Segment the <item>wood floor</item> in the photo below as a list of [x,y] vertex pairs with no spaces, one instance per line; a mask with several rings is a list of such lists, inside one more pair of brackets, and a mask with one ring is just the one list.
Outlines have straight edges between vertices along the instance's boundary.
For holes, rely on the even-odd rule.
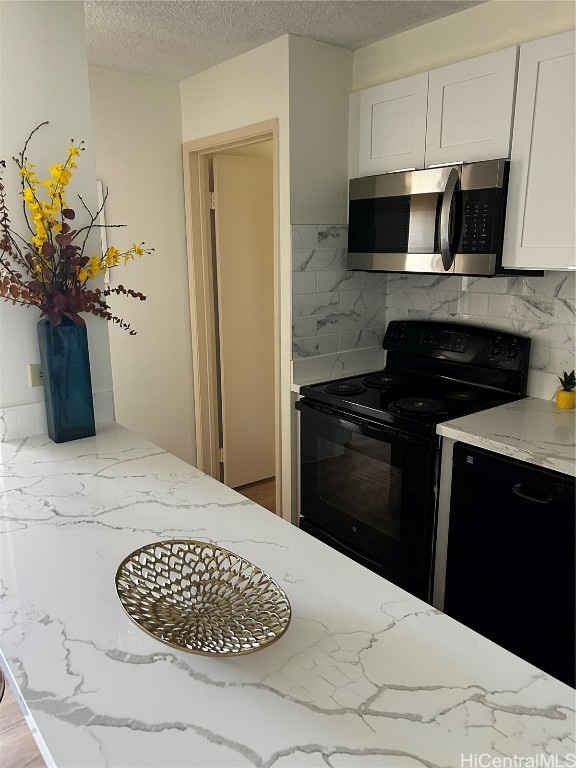
[[276,485],[274,477],[264,480],[238,487],[235,490],[258,504],[276,514]]
[[0,768],[47,768],[7,680],[4,695],[0,703]]

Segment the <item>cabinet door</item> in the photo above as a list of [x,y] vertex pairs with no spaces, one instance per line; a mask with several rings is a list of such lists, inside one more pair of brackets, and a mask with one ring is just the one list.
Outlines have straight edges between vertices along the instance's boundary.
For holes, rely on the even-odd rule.
[[363,176],[410,168],[423,168],[425,143],[428,73],[417,75],[363,90],[360,94],[359,155],[359,175]]
[[[575,684],[575,551],[574,478],[462,444],[457,444],[454,449],[444,612],[448,615],[571,686]],[[548,616],[554,616],[554,630],[544,621],[534,621],[535,606],[544,606]]]
[[507,215],[504,242],[503,265],[512,268],[575,269],[575,74],[574,31],[526,43],[521,46],[512,146]]
[[428,119],[426,142],[426,166],[463,161],[469,162],[509,157],[517,57],[517,48],[513,47],[433,70],[429,74]]

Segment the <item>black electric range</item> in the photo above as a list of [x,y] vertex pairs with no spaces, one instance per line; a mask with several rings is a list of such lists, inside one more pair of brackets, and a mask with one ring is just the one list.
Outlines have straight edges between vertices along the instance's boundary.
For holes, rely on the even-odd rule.
[[531,339],[483,327],[456,323],[405,320],[389,322],[382,346],[388,353],[383,371],[348,377],[301,387],[296,408],[301,412],[301,456],[301,510],[300,527],[420,597],[430,599],[440,447],[436,424],[525,397]]
[[426,321],[391,321],[381,346],[388,351],[386,367],[382,371],[352,376],[301,387],[300,396],[373,418],[378,421],[421,434],[434,434],[437,423],[506,403],[525,396],[531,339],[486,328],[461,324]]

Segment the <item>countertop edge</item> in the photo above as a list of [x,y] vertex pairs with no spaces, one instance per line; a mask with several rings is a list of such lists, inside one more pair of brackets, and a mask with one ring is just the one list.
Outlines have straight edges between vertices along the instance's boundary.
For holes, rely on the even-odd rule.
[[518,401],[438,424],[437,433],[443,437],[455,440],[571,476],[576,476],[575,411],[559,411],[551,401],[535,398],[526,398]]

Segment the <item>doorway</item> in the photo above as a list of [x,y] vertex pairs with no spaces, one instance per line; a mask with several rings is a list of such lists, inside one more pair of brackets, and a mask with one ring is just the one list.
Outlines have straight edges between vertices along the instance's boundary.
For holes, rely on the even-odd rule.
[[280,515],[280,481],[278,267],[276,177],[276,123],[271,122],[189,143],[184,146],[185,185],[194,371],[197,460],[198,468]]

